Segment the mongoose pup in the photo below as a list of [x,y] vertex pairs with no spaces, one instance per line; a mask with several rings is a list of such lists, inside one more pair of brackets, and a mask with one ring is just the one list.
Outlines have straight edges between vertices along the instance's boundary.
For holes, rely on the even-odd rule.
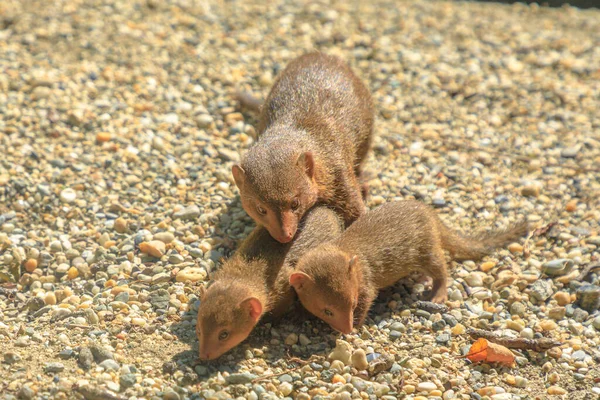
[[[259,139],[249,150],[239,165],[233,165],[232,173],[240,194],[243,207],[256,223],[265,227],[274,239],[281,243],[287,243],[294,237],[298,224],[305,212],[318,202],[331,206],[343,216],[344,222],[348,225],[364,212],[364,205],[361,195],[361,188],[357,178],[361,173],[362,164],[370,148],[374,117],[374,112],[370,92],[345,62],[336,57],[317,53],[309,53],[293,60],[277,78],[261,110],[257,130]],[[240,96],[240,101],[252,109],[256,109],[256,103],[249,97]]]
[[298,258],[308,250],[324,242],[338,237],[343,229],[342,222],[335,212],[325,207],[317,206],[307,212],[300,225],[299,233],[291,243],[282,244],[274,240],[265,228],[259,226],[246,238],[232,257],[224,263],[218,272],[214,275],[212,284],[202,293],[196,328],[196,332],[199,340],[199,358],[209,360],[217,358],[246,339],[260,319],[266,314],[276,317],[288,310],[295,298],[295,294],[288,281]]
[[379,290],[392,285],[397,281],[413,272],[421,272],[433,278],[432,302],[444,302],[447,298],[447,269],[444,251],[448,251],[453,260],[478,259],[490,253],[493,249],[515,240],[527,233],[527,223],[520,223],[506,230],[492,232],[473,237],[465,237],[453,231],[444,225],[432,208],[418,201],[399,201],[385,204],[359,218],[337,239],[314,248],[301,257],[294,272],[290,276],[289,282],[294,287],[303,306],[309,311],[329,324],[333,328],[343,333],[351,333],[354,321],[356,326],[362,325],[369,309]]

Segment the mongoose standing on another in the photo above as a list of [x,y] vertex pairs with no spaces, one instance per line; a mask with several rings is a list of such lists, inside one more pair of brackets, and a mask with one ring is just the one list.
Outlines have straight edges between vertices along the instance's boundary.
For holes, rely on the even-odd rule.
[[444,302],[447,298],[447,268],[444,251],[448,251],[453,260],[476,260],[490,253],[493,249],[515,240],[527,233],[527,223],[521,223],[503,231],[492,232],[475,237],[462,236],[446,227],[431,208],[419,201],[399,201],[385,204],[359,218],[336,240],[318,246],[301,257],[294,272],[290,276],[290,283],[295,289],[301,302],[306,309],[329,324],[333,328],[343,333],[350,333],[354,325],[361,326],[369,309],[379,290],[392,285],[397,281],[413,272],[421,272],[433,278],[432,302]]
[[[305,212],[318,202],[331,206],[342,215],[347,226],[365,211],[361,193],[361,188],[357,177],[361,175],[362,164],[370,147],[373,127],[374,113],[370,92],[351,70],[348,65],[339,58],[318,53],[309,53],[293,60],[277,78],[262,108],[257,129],[259,138],[244,157],[240,165],[234,165],[232,173],[240,194],[243,207],[258,225],[264,226],[275,240],[282,243],[290,242],[296,233],[298,224]],[[255,110],[258,104],[250,98],[241,96],[240,101]]]
[[267,314],[276,317],[288,310],[296,297],[289,283],[289,277],[299,257],[308,250],[324,242],[337,238],[342,233],[342,222],[335,212],[325,207],[317,206],[307,212],[300,225],[298,234],[292,242],[284,244],[275,241],[263,227],[258,227],[246,238],[233,256],[224,263],[213,279],[213,283],[202,293],[196,328],[196,332],[199,340],[199,358],[210,360],[218,357],[246,339],[263,315]]

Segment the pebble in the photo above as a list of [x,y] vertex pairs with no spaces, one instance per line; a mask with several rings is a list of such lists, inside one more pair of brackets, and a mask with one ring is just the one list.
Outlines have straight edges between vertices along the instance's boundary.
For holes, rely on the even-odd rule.
[[422,382],[418,384],[416,388],[418,392],[430,392],[437,389],[437,385],[435,383],[431,382]]
[[193,282],[204,281],[207,276],[206,272],[203,268],[197,267],[186,267],[177,273],[176,278],[176,282]]
[[152,241],[140,243],[139,247],[142,252],[151,256],[158,258],[162,257],[166,250],[165,243],[157,240]]
[[351,360],[352,360],[352,364],[358,371],[362,371],[367,369],[369,365],[366,355],[365,351],[361,349],[358,349],[353,352]]
[[60,194],[60,198],[63,203],[72,203],[76,200],[77,196],[77,193],[72,189],[69,188],[62,190]]
[[53,362],[46,364],[44,367],[44,371],[48,373],[59,373],[63,371],[65,367],[62,363],[58,362]]
[[200,215],[200,211],[199,207],[195,205],[191,205],[191,206],[186,207],[177,212],[174,213],[173,216],[176,219],[187,220],[191,220],[196,218]]
[[588,284],[584,284],[577,289],[577,304],[583,309],[587,311],[592,313],[599,309],[600,309],[600,286]]
[[352,353],[351,352],[352,348],[349,343],[343,340],[339,339],[336,342],[336,346],[332,352],[328,356],[329,361],[337,360],[341,362],[345,365],[349,365]]
[[542,271],[546,274],[552,276],[557,276],[564,275],[571,271],[574,264],[573,260],[565,259],[557,259],[547,262],[542,265]]
[[257,376],[253,374],[249,373],[235,373],[237,374],[232,374],[226,377],[225,379],[228,384],[244,384],[249,383],[255,379],[257,378]]
[[297,344],[298,340],[298,335],[294,333],[292,333],[288,335],[285,340],[285,344],[289,346]]
[[564,395],[568,392],[566,390],[560,387],[556,386],[551,386],[547,388],[547,393],[551,395]]

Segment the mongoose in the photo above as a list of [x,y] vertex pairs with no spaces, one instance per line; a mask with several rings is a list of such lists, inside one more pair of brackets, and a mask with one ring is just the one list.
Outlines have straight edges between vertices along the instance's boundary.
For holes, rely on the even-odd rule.
[[[287,243],[294,237],[298,224],[305,212],[318,202],[336,209],[342,216],[347,226],[365,211],[358,178],[361,174],[362,164],[370,148],[373,127],[374,113],[370,92],[342,59],[318,53],[309,53],[293,60],[277,78],[261,110],[257,127],[258,139],[243,158],[240,164],[233,166],[232,173],[240,194],[243,207],[256,223],[265,227],[274,239],[281,243]],[[257,103],[249,97],[240,96],[240,101],[252,109],[257,109]]]
[[231,258],[226,261],[214,276],[212,284],[202,293],[196,328],[196,332],[199,340],[199,358],[209,360],[217,358],[246,339],[260,319],[267,313],[273,317],[279,316],[289,309],[295,298],[295,294],[288,281],[298,258],[308,250],[324,242],[338,237],[343,229],[341,218],[332,210],[321,206],[317,206],[307,212],[300,225],[299,232],[294,241],[284,244],[275,241],[264,227],[255,228]]
[[337,239],[314,248],[301,257],[289,281],[295,289],[302,304],[306,309],[329,324],[333,328],[343,333],[351,333],[354,321],[356,326],[362,325],[369,309],[379,290],[392,285],[397,281],[413,272],[421,272],[433,278],[433,283],[431,300],[438,303],[447,300],[447,267],[444,251],[448,251],[453,260],[476,260],[490,253],[494,249],[514,240],[527,233],[527,223],[519,223],[506,230],[487,233],[472,237],[463,236],[445,226],[433,210],[423,203],[413,200],[387,203],[359,218]]

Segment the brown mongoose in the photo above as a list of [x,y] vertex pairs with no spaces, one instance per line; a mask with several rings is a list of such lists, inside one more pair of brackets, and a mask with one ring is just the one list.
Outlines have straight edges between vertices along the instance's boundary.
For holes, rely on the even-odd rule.
[[[318,202],[332,207],[343,216],[344,222],[348,225],[364,212],[364,205],[361,195],[361,188],[357,178],[361,173],[362,164],[370,147],[373,127],[374,113],[370,92],[342,59],[318,53],[310,53],[292,60],[276,80],[261,110],[257,128],[258,140],[248,151],[239,165],[233,165],[232,173],[240,194],[243,207],[256,223],[265,227],[274,239],[282,243],[290,242],[296,233],[298,224],[305,212]],[[240,101],[247,103],[249,108],[256,109],[256,103],[241,95]]]
[[343,226],[341,219],[333,210],[321,206],[317,206],[307,212],[300,225],[298,234],[293,241],[285,244],[275,241],[263,227],[256,227],[243,242],[233,256],[223,264],[219,271],[214,275],[212,284],[202,293],[197,322],[196,331],[199,342],[199,355],[201,359],[214,359],[236,346],[248,336],[263,315],[267,314],[276,317],[288,310],[295,298],[295,294],[288,281],[298,258],[308,250],[324,242],[336,238],[341,234]]
[[290,284],[294,287],[303,306],[309,311],[343,333],[351,333],[354,324],[360,326],[379,290],[392,285],[397,281],[413,272],[420,272],[433,278],[431,301],[444,302],[447,298],[447,267],[444,251],[448,251],[453,260],[474,260],[490,253],[493,249],[515,240],[527,232],[527,224],[523,222],[503,231],[495,231],[471,237],[462,236],[445,226],[432,208],[420,202],[411,200],[387,203],[363,215],[355,222],[337,239],[314,248],[302,256],[290,278]]

